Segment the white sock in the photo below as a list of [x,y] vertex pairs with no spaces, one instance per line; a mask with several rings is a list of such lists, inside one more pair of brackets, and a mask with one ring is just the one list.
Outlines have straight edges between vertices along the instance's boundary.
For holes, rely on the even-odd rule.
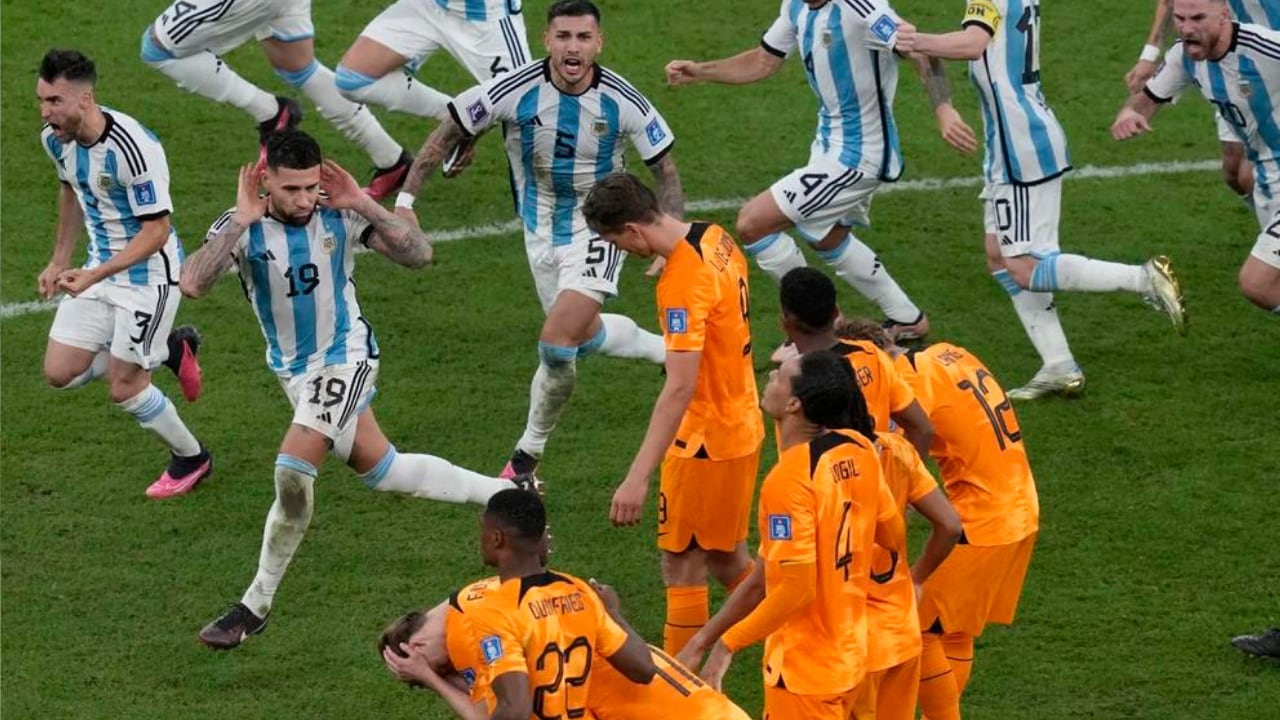
[[548,345],[539,342],[541,361],[531,384],[530,393],[530,406],[525,430],[516,447],[536,458],[543,454],[547,441],[576,385],[576,359],[577,348],[567,348]]
[[783,276],[792,269],[806,266],[806,260],[792,237],[785,233],[775,233],[744,247],[744,252],[755,259],[759,267],[775,281],[780,281]]
[[917,323],[922,313],[891,276],[871,248],[850,233],[840,245],[830,251],[819,251],[819,257],[835,270],[836,274],[878,307],[887,319],[905,324]]
[[1061,325],[1053,300],[1053,295],[1049,293],[1022,291],[1010,297],[1014,308],[1029,338],[1042,360],[1043,368],[1049,372],[1062,373],[1074,371],[1077,367]]
[[363,148],[370,156],[376,168],[384,168],[395,165],[404,150],[385,130],[369,110],[363,105],[350,101],[339,92],[333,71],[317,61],[313,61],[313,65],[298,73],[279,73],[288,81],[295,84],[316,106],[321,115],[338,129],[343,135]]
[[109,363],[109,351],[103,350],[97,353],[86,370],[59,389],[74,389],[82,387],[97,378],[105,375],[107,371]]
[[275,472],[276,497],[269,511],[264,528],[258,569],[253,581],[240,601],[260,618],[266,617],[270,610],[274,595],[291,560],[306,532],[313,512],[316,469],[301,459],[282,454],[277,457]]
[[134,416],[138,421],[140,426],[156,433],[175,455],[182,457],[191,457],[199,454],[201,450],[200,443],[184,424],[172,403],[155,385],[149,385],[145,389],[133,397],[116,404],[120,409]]
[[229,103],[247,112],[259,123],[269,120],[275,116],[279,105],[274,97],[244,79],[211,52],[202,52],[186,57],[172,58],[150,63],[155,68],[172,79],[182,88],[216,101]]
[[1033,272],[1030,284],[1032,290],[1044,292],[1067,290],[1094,292],[1108,292],[1125,290],[1140,293],[1144,287],[1145,273],[1143,266],[1096,260],[1073,254],[1053,254],[1039,260]]
[[442,458],[423,454],[401,454],[392,446],[376,467],[361,476],[366,485],[376,490],[404,493],[421,498],[454,503],[470,502],[484,505],[494,493],[514,486],[509,480],[488,477],[455,465]]
[[603,344],[599,348],[599,352],[610,357],[633,359],[645,359],[656,364],[661,364],[665,362],[666,351],[664,342],[661,336],[640,328],[635,321],[626,316],[617,314],[600,314],[605,333]]
[[443,120],[448,114],[447,105],[451,97],[419,81],[410,73],[394,71],[376,79],[339,65],[336,72],[336,84],[343,96],[354,102],[379,105],[393,111],[405,112],[420,116]]

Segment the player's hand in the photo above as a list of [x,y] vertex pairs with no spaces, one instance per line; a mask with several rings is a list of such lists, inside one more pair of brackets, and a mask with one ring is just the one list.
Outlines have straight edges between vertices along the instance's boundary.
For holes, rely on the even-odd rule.
[[383,653],[384,662],[389,671],[399,680],[406,683],[430,686],[433,680],[438,680],[439,676],[431,667],[425,655],[418,649],[403,643],[398,647],[408,656],[403,657],[392,651],[390,647],[384,648]]
[[452,178],[459,175],[474,162],[476,151],[476,144],[474,136],[460,140],[449,152],[442,166],[442,174],[447,178]]
[[665,67],[665,72],[668,85],[673,87],[697,83],[699,80],[697,70],[699,62],[684,60],[672,60]]
[[353,176],[331,159],[325,159],[321,168],[321,188],[324,194],[321,199],[321,203],[327,207],[338,210],[353,209],[368,198]]
[[1118,141],[1124,141],[1145,133],[1151,132],[1151,127],[1147,118],[1128,106],[1121,110],[1111,128],[1111,136]]
[[978,142],[972,128],[966,124],[954,107],[949,104],[944,104],[936,109],[936,117],[942,137],[946,143],[962,154],[971,154],[978,149]]
[[700,631],[687,641],[685,645],[676,656],[676,659],[687,668],[697,671],[702,663],[703,657],[706,652],[706,643]]
[[699,672],[700,677],[718,691],[722,691],[722,681],[730,666],[734,655],[726,648],[722,642],[717,642],[713,647],[709,656]]
[[259,194],[260,180],[264,165],[260,162],[242,166],[239,173],[235,216],[233,221],[245,228],[265,217],[267,209],[267,199]]
[[620,599],[618,594],[612,586],[605,584],[599,582],[592,577],[588,582],[600,597],[608,612],[615,615],[620,613]]
[[99,280],[93,271],[88,269],[69,269],[60,273],[57,278],[57,286],[72,296],[76,296],[85,291]]
[[37,282],[39,295],[45,299],[51,299],[59,292],[58,281],[60,276],[69,269],[68,265],[52,262],[50,262],[38,277]]
[[611,522],[616,526],[628,526],[638,524],[641,518],[649,484],[644,480],[633,480],[628,478],[619,485],[612,498],[610,517]]
[[1140,92],[1147,82],[1155,73],[1158,67],[1157,63],[1153,61],[1139,60],[1125,76],[1125,83],[1130,93],[1136,93]]
[[661,275],[666,265],[666,258],[660,255],[656,255],[645,272],[645,277],[657,277]]
[[914,51],[917,37],[917,28],[912,24],[903,20],[898,26],[896,33],[897,37],[894,46],[894,50],[899,53],[906,54]]

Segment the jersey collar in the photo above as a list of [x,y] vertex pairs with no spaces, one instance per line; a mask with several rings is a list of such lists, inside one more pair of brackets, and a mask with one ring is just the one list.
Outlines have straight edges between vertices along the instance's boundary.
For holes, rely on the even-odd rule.
[[91,148],[103,143],[107,137],[115,123],[114,119],[111,113],[101,106],[97,106],[99,110],[104,117],[104,124],[102,132],[95,141],[87,145],[83,145],[77,140],[77,144],[81,144],[82,147]]
[[1220,57],[1214,58],[1213,56],[1207,59],[1213,62],[1220,62],[1227,56],[1237,51],[1239,35],[1239,30],[1240,26],[1238,22],[1232,22],[1231,27],[1231,42],[1226,52]]

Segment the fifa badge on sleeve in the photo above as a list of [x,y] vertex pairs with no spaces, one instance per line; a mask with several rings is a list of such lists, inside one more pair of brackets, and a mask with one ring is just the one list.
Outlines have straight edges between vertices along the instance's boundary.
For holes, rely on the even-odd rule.
[[470,121],[473,124],[479,123],[489,116],[482,100],[476,100],[475,102],[467,106],[466,110]]
[[671,334],[684,334],[688,332],[687,317],[687,310],[684,308],[668,308],[665,313],[667,332]]
[[154,204],[157,200],[153,181],[148,181],[133,186],[134,199],[137,205],[142,206]]
[[645,129],[646,135],[651,145],[656,145],[666,138],[666,133],[662,127],[658,119],[654,118],[647,125]]
[[780,541],[788,541],[792,539],[792,520],[789,514],[769,514],[768,519],[769,535],[771,540]]
[[501,640],[497,635],[492,635],[484,638],[481,642],[481,651],[486,663],[491,664],[499,659],[503,657],[504,653]]
[[897,23],[887,15],[881,15],[871,27],[872,33],[881,41],[885,43],[889,43],[897,29]]

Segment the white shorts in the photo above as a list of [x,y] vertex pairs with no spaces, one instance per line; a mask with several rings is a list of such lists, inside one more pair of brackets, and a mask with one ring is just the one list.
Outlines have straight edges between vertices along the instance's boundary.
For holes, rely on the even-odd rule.
[[289,42],[313,38],[315,33],[311,15],[311,0],[177,0],[152,24],[152,32],[161,47],[177,57],[184,57],[205,51],[220,55],[227,53],[251,39],[264,40],[269,38]]
[[836,160],[814,153],[807,165],[795,170],[774,183],[770,188],[771,195],[782,211],[793,224],[797,234],[810,243],[820,242],[834,227],[869,226],[870,201],[881,183],[877,177],[869,176]]
[[1059,251],[1059,230],[1062,184],[1062,177],[1058,177],[1035,185],[987,184],[979,196],[984,202],[984,228],[987,235],[995,235],[1002,257],[1013,257],[1028,255],[1039,257]]
[[603,304],[606,298],[617,296],[618,281],[626,254],[614,245],[600,238],[580,240],[557,246],[553,245],[551,239],[525,228],[526,251],[539,299],[545,313],[549,311],[559,293],[565,290],[574,290]]
[[1263,227],[1250,253],[1254,257],[1275,268],[1280,270],[1280,212],[1271,218],[1271,222]]
[[50,338],[60,343],[92,352],[109,349],[111,356],[149,370],[156,368],[168,358],[168,338],[181,297],[177,287],[168,285],[140,286],[120,285],[104,281],[92,286],[79,296],[65,298],[58,306],[49,334]]
[[291,423],[310,428],[326,436],[337,446],[344,444],[349,448],[354,436],[357,416],[369,406],[376,391],[378,360],[369,359],[357,362],[332,365],[290,377],[278,378],[295,412]]
[[1239,136],[1233,128],[1230,123],[1223,118],[1220,111],[1215,110],[1215,122],[1217,129],[1217,134],[1220,142],[1241,144],[1242,142]]
[[494,20],[471,22],[445,11],[433,0],[398,0],[380,12],[360,34],[381,44],[407,59],[407,65],[414,71],[436,51],[443,49],[468,70],[478,82],[483,82],[531,61],[523,15],[517,14]]

